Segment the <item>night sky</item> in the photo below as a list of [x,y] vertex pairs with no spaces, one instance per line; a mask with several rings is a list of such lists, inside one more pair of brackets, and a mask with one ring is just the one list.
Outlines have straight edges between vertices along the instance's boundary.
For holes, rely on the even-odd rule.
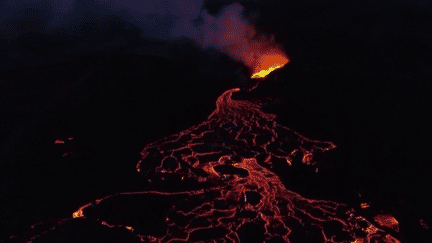
[[[183,0],[161,1],[58,1],[3,1],[0,5],[0,140],[0,239],[7,239],[12,235],[21,235],[38,222],[69,217],[79,207],[95,199],[119,192],[140,191],[147,183],[135,170],[140,152],[146,144],[179,132],[205,120],[214,109],[217,98],[226,90],[237,87],[245,90],[251,86],[251,69],[237,56],[223,48],[232,44],[223,41],[202,28],[222,19],[220,12],[233,1],[212,0],[206,1]],[[244,97],[269,101],[266,110],[277,115],[276,121],[309,138],[332,142],[338,147],[321,162],[319,175],[309,176],[305,170],[295,174],[281,174],[288,188],[306,197],[332,200],[353,205],[369,201],[373,211],[391,213],[401,223],[401,231],[397,236],[403,242],[427,242],[431,240],[432,215],[429,198],[432,198],[430,128],[432,64],[432,7],[424,1],[297,1],[238,1],[258,36],[273,36],[291,60],[284,68],[274,72],[253,92],[245,93]],[[421,220],[430,228],[421,225]],[[160,190],[171,190],[169,186]]]

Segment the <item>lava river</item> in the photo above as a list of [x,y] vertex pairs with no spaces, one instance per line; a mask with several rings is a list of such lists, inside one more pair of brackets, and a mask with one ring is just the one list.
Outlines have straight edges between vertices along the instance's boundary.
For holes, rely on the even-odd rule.
[[[399,229],[399,223],[390,215],[379,215],[374,219],[367,219],[355,210],[342,203],[317,199],[306,198],[286,188],[273,167],[279,163],[286,163],[290,169],[297,163],[314,166],[322,154],[336,147],[333,143],[313,140],[304,137],[292,130],[275,122],[275,115],[265,113],[260,109],[260,105],[249,101],[232,99],[232,95],[240,89],[233,89],[227,91],[218,98],[216,110],[202,123],[146,146],[141,153],[142,157],[135,168],[151,186],[168,182],[172,185],[186,183],[196,185],[195,189],[179,191],[164,191],[150,190],[139,192],[123,192],[90,202],[73,213],[71,218],[58,221],[41,233],[32,235],[26,242],[35,241],[73,221],[90,219],[108,230],[121,230],[134,237],[137,242],[308,242],[399,242],[394,235]],[[143,213],[142,201],[152,204],[154,209],[161,207],[166,208],[157,214],[151,214],[152,208]],[[160,198],[172,198],[165,201]]]

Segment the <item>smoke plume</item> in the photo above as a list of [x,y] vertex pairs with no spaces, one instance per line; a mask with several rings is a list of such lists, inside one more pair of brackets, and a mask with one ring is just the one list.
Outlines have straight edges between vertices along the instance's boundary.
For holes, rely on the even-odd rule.
[[207,9],[203,9],[199,17],[199,23],[195,28],[192,22],[185,22],[186,25],[179,28],[183,31],[190,31],[189,35],[198,45],[204,49],[211,48],[215,49],[246,65],[255,73],[261,70],[266,70],[276,64],[283,65],[288,62],[288,58],[284,54],[281,47],[276,44],[274,40],[274,36],[268,37],[264,35],[259,35],[257,31],[254,27],[244,9],[239,3],[233,3],[222,8],[220,12],[214,16],[208,13]]
[[[258,33],[252,23],[252,18],[239,3],[233,3],[225,6],[215,15],[210,14],[204,7],[202,0],[144,1],[122,0],[94,0],[79,4],[74,0],[70,0],[61,4],[57,1],[7,1],[0,5],[2,19],[0,19],[0,39],[13,40],[21,36],[35,33],[45,35],[37,38],[47,40],[61,36],[70,41],[69,36],[78,37],[87,41],[95,40],[99,42],[115,39],[114,44],[123,44],[117,40],[125,39],[130,42],[135,38],[155,39],[169,41],[186,38],[193,41],[202,49],[214,49],[244,64],[255,74],[263,70],[267,70],[284,65],[288,60],[281,47],[275,44],[273,36],[269,37]],[[45,49],[52,45],[47,44]],[[34,39],[32,35],[30,39]]]

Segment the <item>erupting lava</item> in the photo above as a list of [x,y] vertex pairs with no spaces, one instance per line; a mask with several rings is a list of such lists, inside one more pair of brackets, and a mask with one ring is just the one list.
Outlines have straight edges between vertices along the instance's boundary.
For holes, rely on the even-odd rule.
[[277,69],[282,67],[289,62],[289,59],[284,55],[275,49],[274,49],[270,52],[267,53],[269,54],[264,54],[258,59],[257,64],[254,69],[254,72],[251,78],[262,78],[266,76],[271,72]]
[[284,53],[280,45],[276,44],[274,35],[268,36],[258,32],[250,21],[250,16],[246,13],[241,5],[237,3],[233,3],[222,8],[216,16],[210,15],[205,9],[201,16],[202,24],[198,27],[198,31],[195,35],[194,39],[196,43],[204,49],[212,48],[227,55],[233,59],[242,62],[251,70],[253,74],[251,78],[262,78],[266,76],[274,70],[282,67],[289,62],[289,58]]

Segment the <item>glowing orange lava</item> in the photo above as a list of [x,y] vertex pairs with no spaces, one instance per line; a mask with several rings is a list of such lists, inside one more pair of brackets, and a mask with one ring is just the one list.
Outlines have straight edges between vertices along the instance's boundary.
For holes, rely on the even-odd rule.
[[[374,242],[399,243],[394,234],[399,231],[399,222],[389,214],[376,215],[371,222],[355,210],[342,203],[314,198],[307,198],[287,188],[279,173],[286,173],[275,168],[295,169],[298,165],[311,167],[314,172],[321,154],[336,147],[333,143],[309,139],[282,125],[275,122],[276,115],[262,112],[260,104],[244,100],[233,100],[232,95],[240,89],[233,89],[227,91],[218,98],[215,111],[203,122],[179,133],[162,139],[146,146],[141,153],[141,158],[136,166],[137,170],[149,184],[149,188],[158,188],[165,183],[172,185],[191,184],[198,187],[194,189],[184,189],[171,191],[147,190],[116,193],[86,204],[72,214],[72,218],[61,220],[53,227],[42,233],[33,236],[26,242],[31,242],[68,221],[93,220],[105,228],[123,230],[145,242],[248,242],[240,232],[249,227],[256,227],[245,231],[261,231],[262,238],[253,242],[313,242],[337,243],[342,242],[359,243]],[[153,202],[152,209],[156,209],[160,205],[148,199],[157,197],[176,197],[163,214],[158,216],[163,220],[160,233],[156,234],[142,226],[147,218],[137,213],[144,206],[137,198],[144,198],[146,203]],[[362,203],[361,208],[369,208],[369,203]],[[267,63],[264,57],[263,65]],[[134,210],[133,202],[137,205]]]
[[267,54],[262,55],[262,57],[258,59],[256,67],[254,69],[254,73],[251,78],[263,78],[273,71],[282,67],[289,62],[289,59],[285,56],[279,52],[273,50]]
[[379,225],[390,228],[397,232],[399,231],[399,222],[391,215],[378,215],[374,217],[374,219]]
[[360,205],[362,209],[366,209],[370,207],[369,203],[361,203]]

